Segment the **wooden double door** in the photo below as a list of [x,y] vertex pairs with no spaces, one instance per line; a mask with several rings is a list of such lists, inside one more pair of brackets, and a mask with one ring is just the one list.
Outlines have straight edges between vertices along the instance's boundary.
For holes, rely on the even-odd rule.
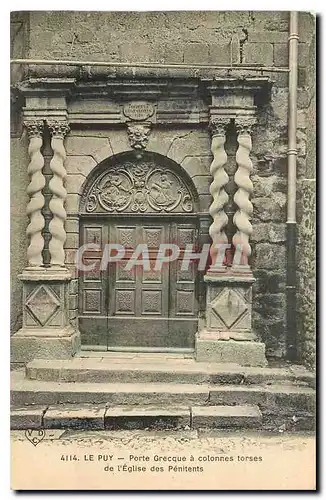
[[[83,261],[86,266],[91,266],[93,270],[80,272],[79,283],[79,323],[83,345],[120,348],[190,348],[194,346],[196,332],[198,324],[198,305],[197,260],[185,260],[185,247],[190,244],[196,249],[198,232],[196,218],[171,218],[167,221],[162,217],[125,218],[120,216],[93,220],[87,219],[81,222],[81,244],[94,243],[102,250],[93,250],[85,252]],[[113,246],[104,248],[108,243],[119,246],[124,251],[118,256]],[[170,255],[173,251],[175,257],[169,262],[162,262],[162,256]],[[106,265],[106,258],[108,253],[113,260]]]

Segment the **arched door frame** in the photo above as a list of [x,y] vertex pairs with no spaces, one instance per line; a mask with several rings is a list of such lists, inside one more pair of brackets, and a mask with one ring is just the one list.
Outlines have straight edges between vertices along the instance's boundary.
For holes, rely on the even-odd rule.
[[[101,162],[90,174],[83,184],[79,208],[80,243],[84,244],[98,232],[101,243],[109,237],[109,233],[117,235],[116,227],[125,225],[132,232],[141,234],[140,238],[145,238],[147,232],[161,231],[164,240],[173,237],[176,242],[182,237],[188,238],[198,246],[199,213],[198,193],[191,179],[181,166],[172,160],[156,153],[145,152],[141,160],[135,158],[132,151],[113,156]],[[129,319],[129,324],[139,323],[139,327],[132,338],[138,338],[143,328],[147,332],[153,331],[152,336],[138,341],[142,344],[138,348],[149,348],[158,349],[193,348],[195,341],[195,335],[198,325],[198,277],[195,273],[193,278],[179,282],[176,262],[168,271],[168,294],[165,285],[144,285],[142,289],[128,290],[128,284],[117,291],[118,280],[109,282],[110,272],[104,279],[102,274],[96,286],[96,279],[89,288],[80,282],[79,292],[80,326],[83,343],[103,345],[106,327],[114,344],[114,337],[119,345],[126,340],[119,332],[119,328],[116,323],[121,324],[121,329],[126,329],[128,322],[119,322],[116,318]],[[162,296],[157,302],[161,304],[163,313],[157,305],[157,312],[146,311],[146,307],[142,302],[134,315],[127,310],[124,318],[117,305],[117,295],[111,300],[112,292],[102,291],[112,289],[128,302],[128,293],[138,299],[141,294],[150,301]],[[99,309],[87,319],[87,306],[86,293],[94,301],[98,301]],[[92,328],[96,321],[97,314],[99,329],[103,330],[103,335],[97,335],[98,327]],[[148,171],[144,177],[139,169],[142,164]],[[158,337],[162,331],[168,332],[166,338]],[[174,305],[166,307],[164,297]],[[128,202],[128,187],[133,201]],[[188,302],[193,306],[181,306],[182,299],[184,304]],[[128,178],[128,165],[133,171]],[[140,199],[138,195],[145,192],[146,196]],[[143,316],[138,317],[139,311],[143,312]],[[171,199],[177,194],[175,202]],[[173,318],[169,316],[173,309]],[[106,347],[111,343],[109,338]],[[167,186],[164,191],[164,182]]]

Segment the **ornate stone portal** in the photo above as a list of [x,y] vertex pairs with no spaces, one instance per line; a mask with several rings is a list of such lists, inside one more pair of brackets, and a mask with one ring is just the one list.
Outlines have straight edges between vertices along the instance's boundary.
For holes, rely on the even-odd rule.
[[[198,361],[232,362],[244,365],[266,365],[264,343],[258,342],[251,328],[252,286],[254,280],[250,266],[251,249],[250,244],[252,205],[250,199],[253,187],[250,178],[252,164],[250,159],[251,143],[251,128],[255,121],[256,109],[253,104],[254,94],[258,87],[250,80],[248,84],[224,80],[207,86],[213,100],[208,112],[213,160],[209,169],[213,180],[210,187],[212,199],[209,209],[211,220],[209,231],[211,239],[211,264],[203,280],[206,285],[206,301],[205,320],[196,336],[195,355]],[[21,275],[23,283],[23,327],[12,338],[13,361],[24,363],[34,358],[71,358],[80,348],[80,333],[69,321],[68,293],[71,275],[66,266],[65,258],[66,222],[65,154],[64,139],[69,130],[68,117],[67,92],[72,92],[76,83],[73,79],[65,81],[50,79],[48,83],[34,81],[27,89],[24,115],[30,141],[29,149],[30,161],[28,168],[30,179],[28,190],[31,199],[26,210],[30,220],[27,231],[29,237],[28,266]],[[173,170],[159,166],[147,160],[144,153],[147,148],[152,127],[160,119],[163,126],[167,123],[189,124],[207,122],[204,113],[161,111],[157,120],[155,105],[140,101],[121,106],[121,113],[116,115],[116,107],[107,118],[109,124],[125,125],[125,132],[135,156],[135,161],[126,161],[101,173],[90,186],[81,201],[82,213],[87,216],[107,214],[118,215],[124,213],[142,216],[151,214],[167,216],[193,214],[197,211],[187,184]],[[225,188],[229,180],[225,167],[228,158],[224,147],[227,135],[232,128],[236,130],[238,145],[236,156],[237,169],[234,179],[237,188],[234,198],[237,208],[233,221],[235,231],[231,242],[227,235],[228,216],[224,210],[229,199]],[[45,267],[43,259],[45,221],[43,216],[45,179],[43,171],[42,141],[44,126],[48,126],[53,154],[50,164],[52,176],[49,183],[51,220],[49,226],[50,240],[49,244],[50,264]],[[232,245],[233,263],[223,257],[226,245]],[[152,100],[159,98],[156,88],[147,90]],[[72,113],[72,124],[85,119],[84,114],[80,118]],[[198,214],[198,219],[207,220],[208,213]],[[98,124],[99,117],[95,114],[89,119]],[[178,92],[190,91],[180,84]]]

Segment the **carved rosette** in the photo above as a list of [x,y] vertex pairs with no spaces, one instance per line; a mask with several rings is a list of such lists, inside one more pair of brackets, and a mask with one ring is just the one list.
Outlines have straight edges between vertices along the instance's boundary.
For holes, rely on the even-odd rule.
[[66,218],[66,212],[64,205],[67,194],[64,184],[64,180],[66,175],[66,171],[64,165],[66,154],[63,142],[64,138],[69,131],[69,125],[64,121],[49,121],[48,126],[52,137],[51,142],[51,146],[53,150],[53,156],[50,163],[50,167],[53,173],[53,176],[49,183],[49,188],[52,194],[52,196],[49,207],[53,215],[49,225],[49,229],[51,236],[49,244],[49,250],[51,258],[50,261],[51,266],[57,266],[64,267],[64,245],[66,238],[66,234],[64,226]]
[[141,153],[141,151],[145,150],[148,143],[151,127],[151,123],[149,122],[138,123],[128,122],[127,125],[128,136],[131,147]]
[[27,129],[29,140],[29,146],[28,150],[30,158],[30,162],[28,166],[28,173],[30,177],[30,182],[27,191],[30,198],[26,211],[30,221],[26,231],[27,235],[30,239],[29,245],[27,251],[28,265],[32,267],[39,267],[43,265],[43,260],[42,253],[44,246],[44,239],[42,235],[42,231],[45,224],[45,220],[42,214],[42,209],[44,205],[44,198],[42,191],[45,185],[45,178],[42,172],[44,164],[44,158],[40,151],[42,144],[42,138],[44,125],[43,121],[27,121],[24,124]]
[[[228,196],[224,188],[228,182],[229,178],[224,168],[227,161],[227,156],[224,147],[226,136],[226,128],[230,120],[225,118],[211,120],[209,127],[212,135],[211,150],[213,154],[213,160],[210,167],[210,172],[213,178],[210,188],[210,192],[213,199],[209,212],[213,220],[212,224],[210,225],[209,232],[212,242],[210,253],[213,267],[219,254],[219,250],[215,245],[227,244],[228,240],[223,228],[227,225],[228,218],[224,210],[224,207],[228,200]],[[225,249],[222,250],[224,255]]]
[[248,118],[238,118],[236,121],[238,148],[236,154],[236,161],[238,168],[235,174],[234,180],[238,188],[235,194],[234,199],[238,209],[234,216],[233,220],[237,230],[233,238],[233,244],[235,248],[241,249],[241,256],[240,265],[248,269],[248,259],[251,254],[251,248],[249,242],[249,238],[252,232],[252,226],[249,220],[253,212],[253,206],[250,200],[250,197],[253,191],[253,185],[250,178],[253,168],[250,154],[252,147],[252,141],[251,137],[252,127],[255,122],[254,117]]

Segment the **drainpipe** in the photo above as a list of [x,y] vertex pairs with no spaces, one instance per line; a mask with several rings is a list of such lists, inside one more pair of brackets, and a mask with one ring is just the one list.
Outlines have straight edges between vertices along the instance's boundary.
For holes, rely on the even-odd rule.
[[291,361],[296,361],[297,357],[297,334],[296,311],[296,229],[296,175],[297,153],[297,141],[296,137],[297,129],[297,91],[298,69],[298,12],[290,12],[289,33],[289,64],[288,125],[288,180],[287,203],[287,282],[286,284],[287,306],[286,344],[287,348],[287,358]]

